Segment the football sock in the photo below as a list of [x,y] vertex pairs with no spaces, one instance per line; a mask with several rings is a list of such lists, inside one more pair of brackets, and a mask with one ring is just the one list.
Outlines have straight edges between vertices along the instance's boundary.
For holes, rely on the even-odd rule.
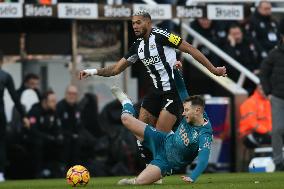
[[131,114],[132,116],[136,117],[137,115],[137,113],[134,108],[132,104],[133,103],[125,103],[124,105],[123,103],[122,114],[125,113]]

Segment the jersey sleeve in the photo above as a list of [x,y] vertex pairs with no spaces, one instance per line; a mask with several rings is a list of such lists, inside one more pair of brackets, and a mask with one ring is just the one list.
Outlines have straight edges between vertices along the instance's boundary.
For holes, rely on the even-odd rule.
[[187,98],[189,97],[189,94],[186,88],[183,77],[182,78],[182,73],[177,69],[172,70],[174,71],[174,77],[178,93],[182,102]]
[[182,42],[182,38],[181,37],[177,35],[166,31],[167,30],[163,30],[161,29],[156,28],[152,30],[154,31],[152,32],[155,32],[159,39],[163,45],[163,46],[167,46],[172,47],[177,49]]
[[137,50],[138,48],[138,43],[136,42],[135,41],[128,51],[124,57],[127,61],[133,64],[137,61],[139,57],[138,56]]
[[199,147],[197,160],[197,164],[195,168],[192,172],[191,175],[187,175],[195,182],[197,179],[206,168],[208,164],[209,156],[211,148],[212,139],[212,135],[205,133],[206,134],[201,134],[199,138]]

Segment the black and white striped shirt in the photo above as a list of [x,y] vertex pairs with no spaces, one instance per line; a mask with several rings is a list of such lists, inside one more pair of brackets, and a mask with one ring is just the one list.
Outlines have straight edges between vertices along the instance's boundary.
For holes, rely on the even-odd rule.
[[174,82],[173,77],[174,79],[173,72],[173,67],[176,61],[176,54],[175,49],[178,48],[182,41],[181,37],[174,34],[170,33],[165,30],[157,28],[153,28],[151,32],[150,36],[148,40],[144,40],[143,38],[138,38],[133,44],[124,58],[128,60],[129,62],[134,63],[139,59],[140,59],[147,69],[147,71],[150,75],[153,81],[154,87],[160,91],[168,91],[173,89]]

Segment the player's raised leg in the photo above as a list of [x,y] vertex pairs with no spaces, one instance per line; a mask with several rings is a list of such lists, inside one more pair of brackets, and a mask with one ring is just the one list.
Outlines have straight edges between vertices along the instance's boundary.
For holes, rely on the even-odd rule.
[[135,118],[136,114],[136,112],[133,106],[132,101],[128,97],[120,88],[116,87],[112,87],[111,92],[112,90],[113,95],[120,101],[123,107],[122,112],[121,118],[123,125],[127,128],[136,136],[138,140],[143,141],[144,137],[144,132],[147,124]]
[[171,132],[171,131],[173,128],[173,126],[177,120],[177,117],[173,114],[169,112],[166,110],[162,110],[160,113],[158,120],[156,124],[156,129],[164,132]]

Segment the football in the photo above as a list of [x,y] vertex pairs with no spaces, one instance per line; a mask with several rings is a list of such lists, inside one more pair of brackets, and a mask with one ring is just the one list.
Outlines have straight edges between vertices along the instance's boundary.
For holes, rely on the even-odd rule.
[[83,166],[79,165],[74,165],[76,166],[73,166],[68,170],[66,175],[67,183],[72,186],[74,187],[77,186],[86,186],[88,183],[90,179],[90,175],[88,170]]

